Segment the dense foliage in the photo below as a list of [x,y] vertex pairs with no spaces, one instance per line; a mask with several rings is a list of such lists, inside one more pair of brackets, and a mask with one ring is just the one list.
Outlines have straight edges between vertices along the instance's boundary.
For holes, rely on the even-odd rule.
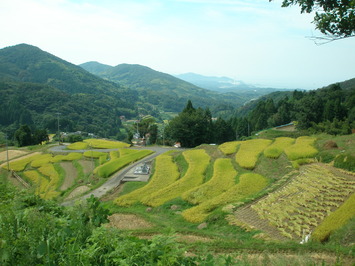
[[108,221],[108,210],[102,207],[98,200],[92,196],[86,202],[76,206],[65,208],[52,201],[43,200],[37,196],[20,193],[1,180],[0,188],[0,265],[212,265],[221,263],[225,265],[232,262],[231,258],[215,258],[211,256],[185,256],[186,250],[171,236],[156,236],[149,240],[136,238],[113,228],[100,226]]
[[59,118],[60,130],[69,132],[80,131],[90,132],[103,136],[114,136],[120,132],[121,122],[119,117],[123,115],[128,118],[136,115],[135,104],[138,98],[136,93],[131,90],[123,88],[116,84],[101,79],[80,68],[32,46],[23,44],[0,50],[0,97],[2,101],[0,108],[0,130],[5,131],[11,140],[15,131],[22,125],[26,124],[33,129],[35,124],[37,128],[46,129],[51,132],[58,132],[58,113],[60,113]]
[[335,135],[349,134],[355,126],[355,85],[350,82],[348,88],[342,88],[340,84],[335,84],[325,88],[309,92],[301,91],[294,91],[291,97],[286,96],[278,101],[274,101],[272,97],[257,102],[256,106],[251,109],[247,115],[242,116],[243,112],[242,110],[233,118],[229,121],[239,137],[248,136],[253,132],[276,126],[287,124],[293,121],[297,121],[297,128],[301,130],[309,130],[310,133],[319,133],[323,132]]
[[312,13],[310,12],[316,11],[313,23],[316,25],[316,29],[320,30],[324,34],[332,39],[344,38],[349,37],[355,36],[355,0],[344,0],[340,1],[336,0],[327,1],[321,0],[284,0],[282,4],[283,7],[287,7],[293,5],[299,5],[301,8],[301,12]]
[[211,113],[208,108],[204,110],[200,108],[195,109],[193,106],[191,101],[189,101],[184,109],[178,116],[171,120],[169,124],[166,129],[166,133],[168,137],[175,140],[181,142],[182,147],[193,147],[205,143],[222,143],[234,139],[234,133],[232,129],[228,123],[221,118],[217,119],[218,120],[212,123],[212,118]]

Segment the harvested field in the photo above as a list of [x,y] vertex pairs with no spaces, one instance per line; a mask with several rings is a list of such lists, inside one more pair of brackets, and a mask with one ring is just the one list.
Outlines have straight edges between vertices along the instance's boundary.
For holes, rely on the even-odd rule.
[[78,162],[82,165],[84,172],[84,174],[88,174],[93,172],[94,167],[93,166],[93,162],[90,160],[81,160]]
[[144,219],[133,214],[114,214],[108,217],[108,218],[110,222],[109,222],[108,226],[114,227],[120,229],[124,229],[128,230],[139,229],[149,228],[153,227],[150,223],[144,220]]
[[[28,152],[20,150],[8,150],[9,161],[10,160],[11,160],[18,157],[22,156],[28,153]],[[1,152],[0,153],[0,162],[2,161],[6,161],[7,159],[7,152],[5,151]]]
[[[29,154],[26,153],[28,152],[23,153],[28,155],[21,156],[20,154],[21,157],[11,160],[11,162],[17,161],[20,160],[36,155],[41,154],[41,152],[36,152]],[[7,163],[6,162],[2,164],[1,163],[0,167],[2,167],[6,166]],[[6,150],[5,152],[5,161],[6,159]]]
[[63,191],[67,189],[73,185],[77,176],[77,169],[73,166],[72,162],[61,162],[60,165],[64,170],[66,174],[64,181],[60,188],[61,191]]

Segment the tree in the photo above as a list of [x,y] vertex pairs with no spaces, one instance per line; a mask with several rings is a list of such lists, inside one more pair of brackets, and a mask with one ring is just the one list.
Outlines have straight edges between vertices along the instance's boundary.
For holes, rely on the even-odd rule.
[[[299,5],[301,8],[301,13],[310,13],[316,10],[313,23],[315,24],[315,28],[321,31],[326,37],[317,37],[319,38],[331,41],[334,40],[355,36],[355,0],[330,0],[326,1],[322,0],[284,0],[281,7],[288,7],[292,5]],[[270,3],[273,0],[269,0]]]
[[15,133],[15,139],[20,147],[23,146],[27,146],[32,144],[32,137],[31,130],[28,125],[22,125]]
[[203,143],[209,143],[211,140],[211,114],[208,109],[204,110],[200,108],[196,109],[193,107],[191,101],[188,101],[187,105],[179,115],[172,119],[166,129],[166,134],[171,138],[177,141],[180,141],[183,147],[194,147]]

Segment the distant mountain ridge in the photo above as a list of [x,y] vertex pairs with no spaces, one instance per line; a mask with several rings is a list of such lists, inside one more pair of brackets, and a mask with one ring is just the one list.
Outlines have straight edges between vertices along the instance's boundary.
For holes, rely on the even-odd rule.
[[104,79],[109,80],[138,91],[142,102],[152,104],[167,111],[178,112],[182,110],[189,99],[198,107],[210,107],[213,111],[223,106],[230,106],[226,108],[230,110],[242,105],[245,100],[241,98],[236,94],[230,93],[224,94],[208,90],[197,86],[168,74],[157,71],[145,66],[134,64],[121,64],[114,67],[107,67],[107,65],[100,64],[96,62],[90,62],[79,65],[86,70],[99,76]]

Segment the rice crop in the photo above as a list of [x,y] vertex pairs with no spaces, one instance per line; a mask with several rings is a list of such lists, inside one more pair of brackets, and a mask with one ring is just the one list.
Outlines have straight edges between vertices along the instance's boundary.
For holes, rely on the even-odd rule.
[[219,195],[226,191],[235,184],[235,178],[237,173],[232,164],[231,159],[227,158],[220,158],[215,161],[214,165],[214,169],[212,178],[207,182],[197,187],[187,191],[182,194],[182,198],[187,201],[193,204],[198,204],[208,200]]
[[163,154],[156,157],[155,162],[155,171],[150,180],[148,184],[141,188],[131,192],[131,193],[124,195],[118,198],[114,202],[121,206],[127,206],[135,203],[139,201],[150,195],[154,192],[159,190],[171,184],[176,181],[179,177],[179,173],[177,165],[173,161],[172,157],[165,154]]
[[327,216],[339,207],[355,190],[355,181],[345,179],[346,178],[335,175],[331,172],[320,165],[312,164],[305,167],[302,173],[293,179],[285,186],[270,194],[250,207],[258,213],[260,218],[268,220],[270,225],[277,227],[281,234],[290,238],[300,238],[308,234]]
[[36,159],[32,160],[31,165],[31,167],[33,167],[37,168],[42,166],[42,165],[50,163],[52,159],[52,155],[50,154],[42,154],[42,155],[37,157]]
[[102,149],[109,149],[122,148],[126,148],[130,146],[131,145],[123,142],[100,139],[87,139],[83,141],[93,148]]
[[86,151],[82,154],[86,157],[91,158],[99,158],[99,157],[107,155],[107,153],[96,151]]
[[[15,171],[23,171],[30,162],[39,158],[41,158],[42,154],[37,154],[35,155],[34,155],[27,157],[23,159],[17,160],[9,163],[10,170],[11,169]],[[6,169],[8,167],[6,166],[2,167]]]
[[285,148],[285,152],[289,160],[294,160],[313,157],[318,153],[318,151],[313,145],[316,140],[316,138],[306,136],[302,136],[302,137],[297,138],[295,144],[292,145]]
[[210,157],[205,150],[201,149],[194,150],[189,150],[182,153],[184,157],[188,164],[188,168],[186,173],[182,178],[167,186],[157,191],[146,197],[141,201],[145,204],[153,207],[161,205],[166,202],[175,198],[181,196],[182,193],[203,183],[204,177],[204,173],[210,161]]
[[264,155],[269,158],[272,158],[277,159],[284,151],[284,149],[290,146],[295,143],[295,139],[287,137],[277,137],[274,142],[264,150]]
[[67,149],[74,150],[84,150],[88,148],[88,143],[82,142],[74,142],[76,143],[72,143],[67,146]]
[[189,222],[198,223],[204,221],[210,214],[213,210],[219,207],[227,205],[227,204],[243,200],[256,194],[266,187],[268,184],[268,180],[264,177],[258,174],[252,173],[244,173],[239,178],[239,183],[235,184],[229,189],[225,192],[217,196],[205,201],[199,205],[186,210],[182,212],[182,216]]
[[236,154],[236,162],[242,167],[246,169],[252,170],[255,166],[259,156],[264,150],[266,147],[270,145],[272,141],[267,139],[251,139],[253,140],[248,140],[241,143],[238,151]]
[[218,147],[225,155],[229,155],[232,154],[236,152],[238,147],[242,142],[243,141],[232,141],[230,142],[226,142],[218,146],[220,147]]
[[355,193],[353,193],[337,210],[333,212],[323,220],[321,224],[317,227],[316,228],[312,234],[312,239],[319,241],[323,241],[327,239],[333,231],[337,230],[338,229],[347,223],[351,218],[355,216]]
[[99,175],[101,177],[107,177],[119,170],[125,166],[133,162],[143,158],[147,156],[153,152],[149,150],[139,150],[137,152],[123,156],[119,158],[111,160],[104,164],[99,166],[98,167],[94,169],[94,173]]
[[114,159],[116,159],[120,157],[120,151],[118,150],[116,151],[110,151],[110,154],[109,152],[111,160]]

